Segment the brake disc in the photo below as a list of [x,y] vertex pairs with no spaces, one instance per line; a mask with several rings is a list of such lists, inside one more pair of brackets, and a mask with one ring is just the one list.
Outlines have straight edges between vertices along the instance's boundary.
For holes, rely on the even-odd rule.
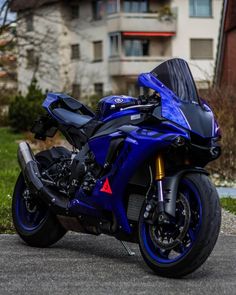
[[176,202],[176,215],[175,222],[170,222],[169,224],[165,224],[150,225],[149,228],[150,236],[155,246],[156,246],[165,250],[173,249],[181,243],[183,239],[186,235],[189,228],[191,217],[191,212],[189,202],[187,198],[181,193],[180,193],[178,198]]

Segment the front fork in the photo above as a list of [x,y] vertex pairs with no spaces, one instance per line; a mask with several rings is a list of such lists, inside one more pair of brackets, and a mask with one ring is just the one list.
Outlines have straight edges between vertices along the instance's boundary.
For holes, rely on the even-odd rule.
[[153,224],[157,219],[159,223],[161,223],[166,222],[168,218],[167,217],[165,213],[164,199],[163,188],[163,179],[165,176],[165,171],[163,155],[159,153],[156,158],[155,163],[155,176],[156,194],[152,196],[151,200],[149,200],[146,206],[146,209],[144,213],[144,217],[148,223],[149,223]]

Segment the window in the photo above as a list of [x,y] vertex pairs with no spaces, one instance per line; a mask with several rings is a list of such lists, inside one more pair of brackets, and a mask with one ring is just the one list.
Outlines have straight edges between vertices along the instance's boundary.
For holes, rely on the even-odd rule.
[[149,12],[148,11],[148,7],[149,1],[147,0],[124,0],[124,12],[139,13]]
[[212,1],[210,0],[189,0],[189,13],[190,17],[211,17],[212,15]]
[[128,81],[126,85],[127,87],[127,93],[129,96],[138,97],[140,94],[140,88],[138,84],[137,83],[137,82],[132,81]]
[[103,83],[95,83],[94,86],[94,92],[99,96],[103,96]]
[[80,84],[73,84],[72,87],[72,96],[78,98],[79,98],[81,93]]
[[149,54],[149,40],[141,39],[127,39],[125,40],[124,41],[124,45],[125,55],[128,56],[148,56]]
[[119,54],[119,34],[112,34],[114,35],[110,35],[110,55],[111,57],[118,56]]
[[190,58],[193,59],[213,59],[213,39],[190,39]]
[[107,13],[109,14],[116,13],[117,11],[117,0],[108,0],[107,3]]
[[35,66],[36,64],[35,52],[34,49],[28,49],[26,52],[27,64],[27,68],[31,68]]
[[27,32],[33,31],[34,30],[33,23],[33,16],[34,15],[30,14],[26,16],[26,28]]
[[94,55],[94,61],[102,61],[103,57],[103,52],[102,43],[103,45],[102,41],[95,41],[94,43],[93,41]]
[[75,45],[71,45],[71,57],[72,61],[74,59],[79,59],[80,57],[80,51],[79,44],[73,44]]
[[97,1],[92,1],[92,10],[93,20],[101,20],[103,18],[104,14],[104,1],[100,0],[95,0]]
[[73,20],[74,19],[78,19],[79,17],[79,5],[72,5],[70,6],[71,14],[71,19]]

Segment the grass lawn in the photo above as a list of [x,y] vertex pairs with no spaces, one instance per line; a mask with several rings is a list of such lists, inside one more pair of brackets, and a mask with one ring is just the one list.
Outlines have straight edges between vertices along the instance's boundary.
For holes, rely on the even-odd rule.
[[[21,134],[15,134],[11,132],[9,128],[0,128],[0,233],[13,233],[14,229],[12,224],[11,213],[11,198],[16,180],[20,170],[17,161],[16,153],[17,151],[17,141],[25,137]],[[228,198],[222,198],[221,201],[221,205],[227,210],[235,214],[236,214],[236,199]]]
[[0,128],[0,233],[9,233],[14,232],[11,219],[11,198],[14,186],[15,183],[20,170],[17,161],[16,155],[17,147],[17,142],[15,141],[22,139],[22,135],[18,134],[11,133],[9,128]]
[[236,214],[236,199],[235,199],[228,197],[226,198],[222,198],[221,201],[221,206],[228,211],[232,213]]

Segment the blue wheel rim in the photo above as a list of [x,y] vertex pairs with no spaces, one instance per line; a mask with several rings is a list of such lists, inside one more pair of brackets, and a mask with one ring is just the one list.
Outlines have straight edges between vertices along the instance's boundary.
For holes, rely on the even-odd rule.
[[18,226],[23,230],[27,232],[31,232],[37,230],[41,225],[46,218],[48,214],[48,210],[47,208],[42,206],[43,205],[36,205],[36,209],[34,212],[30,212],[27,208],[25,198],[24,200],[23,194],[26,189],[26,184],[25,184],[23,176],[21,175],[18,182],[15,193],[16,203],[15,207],[16,219]]
[[201,226],[202,220],[202,210],[201,201],[198,190],[194,184],[188,179],[181,180],[180,190],[185,196],[189,202],[190,207],[191,211],[193,210],[197,210],[197,221],[191,219],[189,227],[187,234],[189,239],[189,243],[187,246],[181,245],[179,249],[182,251],[174,257],[169,257],[171,251],[157,247],[151,238],[149,229],[150,225],[144,222],[142,223],[141,228],[141,237],[143,241],[143,244],[149,256],[155,261],[160,264],[167,264],[174,263],[182,259],[191,250],[198,235],[199,230]]

